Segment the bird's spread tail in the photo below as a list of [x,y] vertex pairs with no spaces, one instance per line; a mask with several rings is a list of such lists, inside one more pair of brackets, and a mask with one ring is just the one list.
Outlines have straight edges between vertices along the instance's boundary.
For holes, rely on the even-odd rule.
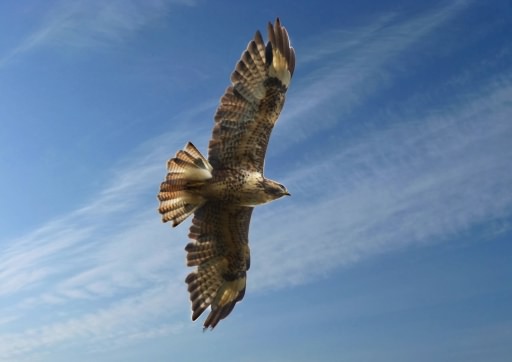
[[162,221],[167,222],[172,220],[174,227],[178,225],[198,208],[203,205],[206,200],[202,197],[198,190],[206,181],[212,178],[212,167],[207,160],[201,154],[193,144],[189,142],[183,150],[178,151],[174,158],[170,159],[167,164],[168,172],[165,181],[161,183],[160,191],[157,198],[160,202],[159,211],[162,215]]

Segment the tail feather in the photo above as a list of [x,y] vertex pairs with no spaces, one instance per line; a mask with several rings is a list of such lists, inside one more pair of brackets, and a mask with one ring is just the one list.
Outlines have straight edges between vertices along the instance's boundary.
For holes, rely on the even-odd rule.
[[160,202],[159,211],[162,215],[162,222],[173,221],[173,227],[178,225],[207,201],[197,191],[206,181],[212,178],[212,167],[209,163],[201,154],[193,144],[189,142],[183,150],[178,151],[174,158],[170,159],[167,164],[168,172],[165,182],[162,182],[158,196]]
[[213,168],[192,143],[189,142],[185,147],[185,149],[177,152],[176,156],[168,161],[167,167],[169,172],[167,176],[167,180],[171,179],[174,181],[206,181],[212,177],[211,172]]

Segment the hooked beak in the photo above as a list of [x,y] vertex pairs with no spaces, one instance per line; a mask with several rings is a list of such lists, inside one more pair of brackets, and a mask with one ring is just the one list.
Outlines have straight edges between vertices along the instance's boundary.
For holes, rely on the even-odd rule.
[[291,194],[287,191],[283,194],[286,196],[291,196]]

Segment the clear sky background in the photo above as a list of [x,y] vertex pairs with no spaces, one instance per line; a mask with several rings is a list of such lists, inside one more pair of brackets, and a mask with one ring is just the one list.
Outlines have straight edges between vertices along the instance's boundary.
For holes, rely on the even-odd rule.
[[[204,0],[146,1],[26,1],[0,2],[0,361],[9,361],[447,361],[510,361],[512,350],[512,8],[511,1],[300,1],[208,1]],[[192,323],[186,285],[185,247],[190,219],[174,230],[159,220],[156,197],[168,158],[190,140],[206,153],[215,109],[237,60],[252,36],[278,15],[288,29],[297,55],[297,66],[282,116],[273,132],[267,154],[266,175],[285,184],[293,196],[255,209],[250,230],[252,262],[245,299],[213,332],[202,333],[201,322]]]

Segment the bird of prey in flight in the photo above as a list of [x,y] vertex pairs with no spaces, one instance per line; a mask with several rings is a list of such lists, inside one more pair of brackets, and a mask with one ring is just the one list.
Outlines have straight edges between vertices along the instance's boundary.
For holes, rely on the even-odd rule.
[[290,45],[288,33],[277,18],[274,24],[268,23],[268,41],[266,45],[259,30],[248,45],[231,76],[231,82],[221,99],[214,118],[215,121],[206,159],[191,142],[167,162],[168,173],[158,195],[159,207],[163,222],[172,221],[173,227],[178,225],[190,215],[194,214],[189,234],[190,242],[186,245],[187,265],[196,268],[186,278],[192,306],[192,320],[196,320],[209,306],[211,310],[204,322],[204,328],[213,328],[232,311],[236,303],[245,296],[247,272],[250,266],[250,254],[248,239],[250,219],[254,207],[290,194],[282,184],[264,177],[263,172],[265,155],[271,132],[284,105],[285,97],[295,66],[295,51]]

